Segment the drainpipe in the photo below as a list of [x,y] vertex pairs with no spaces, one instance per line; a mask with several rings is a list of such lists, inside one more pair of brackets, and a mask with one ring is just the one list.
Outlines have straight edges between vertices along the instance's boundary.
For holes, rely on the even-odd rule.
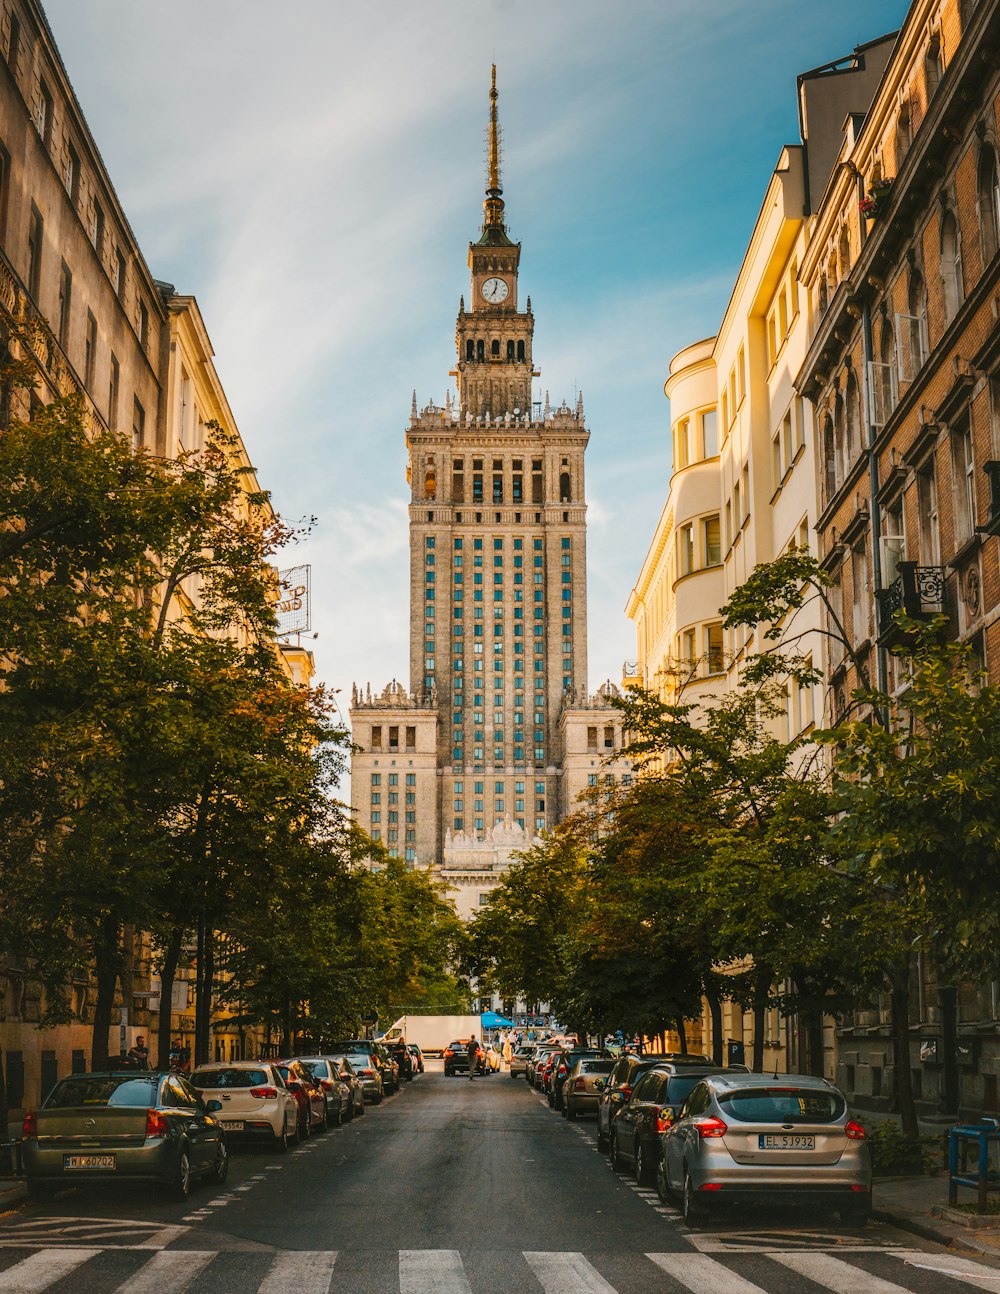
[[[872,320],[869,302],[865,300],[862,305],[863,374],[862,379],[866,425],[866,448],[868,463],[870,518],[872,550],[872,572],[875,608],[876,656],[876,681],[878,690],[884,693],[887,688],[887,653],[879,637],[879,595],[883,588],[880,541],[881,535],[881,515],[878,495],[880,490],[878,456],[876,452],[877,429],[873,423],[874,394],[871,389],[871,363],[873,358]],[[883,708],[880,715],[883,726],[888,728],[888,715]]]

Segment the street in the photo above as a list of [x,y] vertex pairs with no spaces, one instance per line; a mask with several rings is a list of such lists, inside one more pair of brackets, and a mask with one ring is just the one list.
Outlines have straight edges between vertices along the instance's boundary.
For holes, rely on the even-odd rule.
[[956,1255],[876,1222],[862,1232],[845,1230],[817,1215],[755,1212],[690,1232],[656,1194],[612,1173],[596,1146],[593,1120],[566,1123],[520,1080],[445,1078],[435,1061],[425,1074],[361,1119],[308,1141],[286,1157],[236,1151],[224,1193],[200,1186],[185,1205],[170,1203],[143,1187],[102,1192],[65,1191],[48,1205],[28,1204],[0,1220],[0,1293],[104,1294],[116,1290],[203,1294],[325,1294],[333,1288],[363,1294],[510,1294],[515,1291],[555,1294],[682,1294],[790,1294],[830,1289],[845,1294],[928,1294],[965,1288],[1000,1290],[1000,1267]]

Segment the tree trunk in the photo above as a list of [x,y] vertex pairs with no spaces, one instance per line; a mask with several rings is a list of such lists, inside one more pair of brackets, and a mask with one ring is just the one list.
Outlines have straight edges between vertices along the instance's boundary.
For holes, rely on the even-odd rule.
[[285,1055],[290,1055],[292,1051],[292,1010],[291,993],[287,991],[284,997],[282,1017],[282,1031],[281,1046]]
[[957,1116],[960,1102],[959,1083],[957,1022],[957,989],[953,986],[941,986],[939,990],[939,997],[942,1026],[942,1039],[943,1057],[941,1102],[939,1108],[942,1114]]
[[156,1067],[161,1070],[166,1070],[169,1066],[169,1052],[172,1039],[172,1003],[174,986],[183,937],[182,930],[178,927],[171,932],[164,954],[160,975],[161,990],[158,1017],[158,1039]]
[[764,1071],[764,1040],[767,1008],[772,977],[770,971],[764,968],[758,968],[754,975],[754,993],[753,1000],[754,1032],[752,1069],[756,1074]]
[[810,1010],[802,1022],[807,1033],[808,1067],[807,1072],[814,1076],[824,1078],[824,1061],[823,1028],[822,1015]]
[[719,1066],[723,1064],[724,1047],[721,996],[717,988],[713,985],[707,985],[705,989],[705,995],[709,1005],[712,1025],[712,1053],[713,1063]]
[[198,991],[196,1011],[195,1059],[197,1064],[210,1063],[212,1059],[210,1052],[210,1031],[214,982],[214,937],[211,924],[206,918],[201,936],[201,955],[199,959]]
[[117,918],[109,914],[103,920],[95,945],[95,976],[97,989],[92,1037],[91,1067],[96,1071],[109,1069],[109,1038],[116,986],[119,979],[121,946],[121,927]]
[[[0,1140],[6,1142],[8,1138],[9,1111],[6,1086],[3,1050],[0,1046]],[[4,1150],[0,1155],[0,1173],[13,1175],[14,1169],[10,1150]]]
[[909,986],[911,959],[907,956],[893,967],[890,976],[892,1035],[894,1111],[898,1114],[903,1135],[909,1138],[915,1138],[920,1135],[914,1101],[910,1062],[909,1027]]
[[688,1055],[688,1050],[685,1027],[685,1018],[680,1014],[676,1019],[676,1024],[679,1040],[680,1053],[683,1055]]

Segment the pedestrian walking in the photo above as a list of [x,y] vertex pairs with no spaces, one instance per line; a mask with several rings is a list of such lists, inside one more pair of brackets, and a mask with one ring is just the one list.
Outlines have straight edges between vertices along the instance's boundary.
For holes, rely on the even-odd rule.
[[480,1049],[476,1037],[473,1035],[470,1039],[467,1048],[469,1072],[469,1078],[471,1082],[474,1078]]
[[510,1070],[513,1053],[513,1048],[510,1037],[508,1035],[504,1040],[502,1049],[503,1061],[506,1069]]

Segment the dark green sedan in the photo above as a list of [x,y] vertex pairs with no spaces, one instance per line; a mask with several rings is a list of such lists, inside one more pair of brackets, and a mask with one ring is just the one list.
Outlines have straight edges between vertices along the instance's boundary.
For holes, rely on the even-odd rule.
[[216,1184],[224,1183],[229,1169],[225,1134],[215,1115],[219,1102],[204,1101],[181,1074],[132,1071],[76,1074],[58,1081],[37,1112],[29,1111],[24,1120],[22,1155],[29,1193],[36,1198],[72,1184],[142,1181],[163,1185],[176,1199],[186,1200],[195,1178],[206,1177]]

